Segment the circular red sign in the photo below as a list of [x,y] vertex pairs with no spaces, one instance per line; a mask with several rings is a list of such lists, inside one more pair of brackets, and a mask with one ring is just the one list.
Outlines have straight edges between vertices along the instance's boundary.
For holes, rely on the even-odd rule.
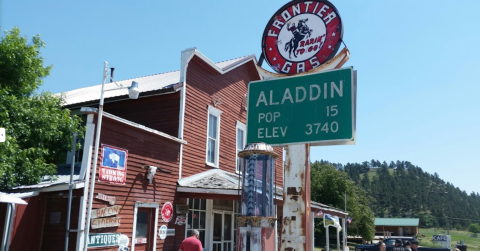
[[165,202],[163,206],[161,212],[162,220],[165,222],[170,222],[173,217],[173,205],[169,202]]
[[288,3],[275,13],[266,26],[262,39],[262,52],[267,62],[275,72],[291,75],[308,71],[317,67],[331,59],[337,52],[342,41],[343,31],[342,21],[338,12],[333,4],[325,0],[315,0],[309,1],[297,0]]

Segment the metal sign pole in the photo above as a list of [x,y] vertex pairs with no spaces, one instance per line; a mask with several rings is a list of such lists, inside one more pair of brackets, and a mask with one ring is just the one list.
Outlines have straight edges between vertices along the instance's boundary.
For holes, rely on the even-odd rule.
[[309,157],[310,151],[310,144],[301,144],[299,145],[288,145],[286,148],[285,167],[283,199],[284,197],[283,212],[281,250],[310,251],[312,238],[310,210],[310,161]]

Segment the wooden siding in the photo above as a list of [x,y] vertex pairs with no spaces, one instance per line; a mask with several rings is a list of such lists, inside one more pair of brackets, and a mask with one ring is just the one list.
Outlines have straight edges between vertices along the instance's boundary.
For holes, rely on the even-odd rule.
[[176,93],[140,98],[136,100],[125,100],[111,103],[107,103],[103,106],[105,111],[112,114],[131,121],[168,134],[177,137],[178,134],[180,103],[180,92],[176,92]]
[[[122,207],[118,216],[121,217],[121,224],[117,227],[94,229],[90,229],[90,233],[121,233],[127,235],[130,239],[130,248],[134,240],[131,239],[133,230],[134,210],[135,202],[159,203],[159,210],[157,231],[161,225],[166,225],[169,229],[178,227],[174,225],[176,214],[174,211],[173,219],[168,223],[162,221],[161,214],[161,209],[165,202],[170,202],[175,206],[177,202],[175,195],[178,173],[179,154],[180,144],[171,140],[150,133],[115,121],[104,117],[102,125],[101,144],[105,144],[129,150],[128,151],[127,176],[125,185],[118,185],[105,182],[96,182],[94,196],[100,193],[110,196],[116,196],[116,204]],[[164,240],[159,239],[157,232],[156,250],[173,251],[176,241],[170,242],[174,237],[168,237]],[[142,169],[142,165],[150,165],[159,167],[170,173],[167,173],[157,170],[151,185],[146,177],[147,171]],[[108,207],[108,202],[94,199],[92,209]],[[118,250],[118,247],[106,247],[104,248],[97,248],[94,250]],[[93,176],[98,180],[98,170],[97,175]]]
[[[68,197],[69,193],[67,189],[66,191],[43,193],[46,201],[43,213],[44,213],[41,217],[43,225],[43,233],[41,245],[41,250],[57,251],[63,251],[65,243],[65,235],[68,211]],[[70,222],[70,229],[78,229],[78,219],[80,203],[80,198],[83,194],[81,189],[73,190],[73,193]],[[77,235],[76,231],[69,234],[69,243],[68,250],[75,250]],[[17,249],[21,251],[26,249]]]
[[[223,75],[213,72],[206,63],[197,57],[193,57],[189,64],[187,72],[186,104],[185,113],[184,139],[189,143],[184,146],[182,172],[182,178],[212,169],[206,162],[206,147],[208,115],[208,105],[214,106],[213,95],[221,101],[215,108],[222,111],[220,122],[220,131],[219,168],[229,172],[235,173],[236,155],[236,122],[239,121],[246,124],[246,111],[243,106],[243,99],[247,91],[249,81],[259,80],[254,64],[250,63],[240,66]],[[279,148],[274,150],[280,155],[276,160],[276,184],[281,187],[283,183],[282,171],[283,169],[283,150]]]

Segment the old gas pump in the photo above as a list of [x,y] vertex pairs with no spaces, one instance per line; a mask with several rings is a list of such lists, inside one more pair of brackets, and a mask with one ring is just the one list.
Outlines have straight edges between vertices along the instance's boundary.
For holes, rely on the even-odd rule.
[[246,146],[244,150],[238,153],[242,163],[242,172],[241,209],[241,216],[238,217],[238,232],[237,251],[256,251],[275,250],[276,236],[275,230],[276,214],[274,203],[274,168],[275,170],[274,160],[278,155],[274,152],[272,147],[264,143],[251,143]]

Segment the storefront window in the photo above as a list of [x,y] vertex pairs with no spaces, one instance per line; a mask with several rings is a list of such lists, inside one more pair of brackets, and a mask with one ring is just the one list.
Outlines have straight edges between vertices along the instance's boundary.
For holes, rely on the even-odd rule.
[[202,243],[203,246],[205,246],[205,240],[206,222],[205,217],[206,219],[206,200],[204,199],[189,199],[189,212],[187,222],[187,228],[186,235],[189,231],[188,230],[192,229],[196,229],[199,231],[200,235],[199,234],[199,239]]

